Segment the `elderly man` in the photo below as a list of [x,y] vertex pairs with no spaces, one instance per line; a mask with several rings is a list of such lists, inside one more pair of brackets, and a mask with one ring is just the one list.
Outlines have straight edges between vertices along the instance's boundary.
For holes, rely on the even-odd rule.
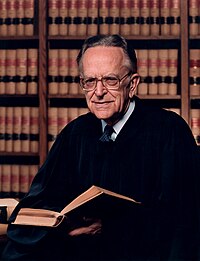
[[199,218],[199,178],[197,152],[197,148],[191,132],[188,126],[181,117],[174,113],[158,108],[147,107],[144,102],[135,96],[140,77],[137,72],[137,60],[134,50],[127,43],[124,38],[118,35],[105,36],[99,35],[88,38],[85,42],[77,58],[80,75],[80,85],[83,89],[90,112],[72,121],[62,130],[54,144],[44,164],[36,175],[29,192],[21,201],[11,217],[10,221],[14,220],[20,208],[25,207],[51,209],[59,211],[69,202],[93,184],[133,198],[141,203],[140,208],[131,207],[128,211],[116,213],[102,218],[95,213],[82,217],[81,215],[54,229],[35,227],[9,225],[8,232],[9,241],[3,255],[5,260],[110,260],[198,260],[199,234],[198,226]]

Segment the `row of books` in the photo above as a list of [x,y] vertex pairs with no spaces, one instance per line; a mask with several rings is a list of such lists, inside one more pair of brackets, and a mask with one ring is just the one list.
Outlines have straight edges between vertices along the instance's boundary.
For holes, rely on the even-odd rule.
[[0,3],[0,36],[33,36],[34,34],[34,13],[35,9],[34,4],[34,0],[1,0]]
[[200,49],[190,49],[189,54],[189,67],[190,85],[190,95],[193,96],[199,96],[200,94]]
[[198,145],[200,145],[200,109],[191,109],[190,112],[191,116],[190,114],[191,122],[191,129],[195,139]]
[[76,60],[79,50],[77,49],[49,49],[48,58],[48,93],[51,95],[55,95],[78,94],[82,93],[82,92],[79,86],[79,78],[78,76],[79,74],[77,65]]
[[72,120],[83,114],[87,113],[89,111],[88,108],[81,108],[71,107],[67,108],[61,107],[49,107],[48,110],[48,148],[50,149],[57,136],[64,126],[66,125]]
[[3,107],[3,105],[0,109],[0,152],[25,152],[38,153],[39,149],[39,107]]
[[48,13],[49,35],[53,36],[58,35],[92,35],[98,32],[104,34],[110,33],[111,34],[119,33],[123,35],[142,35],[146,36],[153,35],[169,35],[180,36],[180,0],[100,0],[102,1],[94,0],[71,0],[67,1],[63,0],[48,0]]
[[0,95],[27,94],[38,94],[38,49],[31,48],[27,49],[23,49],[19,48],[20,49],[0,49]]
[[38,165],[28,165],[8,164],[1,164],[0,167],[0,196],[3,197],[13,197],[17,198],[24,195],[26,193],[27,193],[32,182],[32,181],[36,174],[38,170]]
[[177,86],[178,78],[177,80],[178,72],[178,49],[140,49],[136,50],[137,54],[138,64],[138,72],[141,77],[141,81],[138,87],[137,94],[142,95],[177,95]]
[[[155,95],[159,94],[168,95],[177,95],[177,78],[178,56],[178,49],[162,49],[158,50],[154,49],[150,50],[144,49],[136,50],[137,54],[138,62],[138,72],[141,77],[141,83],[138,89],[138,94],[142,95],[151,94]],[[79,86],[78,79],[78,68],[76,62],[76,58],[78,53],[78,49],[49,49],[48,74],[48,91],[50,95],[54,95],[61,94],[59,95],[72,94],[82,94],[83,92]]]

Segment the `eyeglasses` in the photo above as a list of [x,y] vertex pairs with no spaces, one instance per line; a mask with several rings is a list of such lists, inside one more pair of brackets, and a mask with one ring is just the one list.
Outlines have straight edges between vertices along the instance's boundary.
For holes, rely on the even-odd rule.
[[121,82],[127,77],[131,75],[131,72],[129,72],[121,78],[118,77],[114,75],[102,76],[104,77],[98,78],[92,77],[84,79],[85,78],[80,78],[80,85],[84,91],[88,91],[86,92],[92,91],[96,88],[98,80],[99,81],[101,81],[102,85],[108,89],[109,90],[117,90],[119,87]]

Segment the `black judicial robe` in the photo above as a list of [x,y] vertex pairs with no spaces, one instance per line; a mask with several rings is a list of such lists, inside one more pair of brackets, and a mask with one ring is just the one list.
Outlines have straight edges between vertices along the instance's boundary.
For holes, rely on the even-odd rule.
[[101,143],[98,138],[102,135],[101,122],[91,113],[81,116],[67,125],[58,136],[44,164],[37,174],[28,193],[15,210],[10,220],[13,220],[21,207],[45,208],[60,211],[69,202],[93,184],[124,194],[142,202],[141,208],[131,209],[127,213],[116,215],[103,223],[102,234],[90,236],[85,235],[71,238],[67,234],[67,225],[52,229],[33,227],[20,227],[9,224],[8,233],[9,241],[4,251],[2,259],[8,260],[117,260],[199,260],[199,199],[199,161],[197,157],[197,147],[190,130],[184,120],[175,113],[160,109],[148,107],[142,101],[135,97],[136,104],[135,109],[117,137],[116,141],[106,145]]

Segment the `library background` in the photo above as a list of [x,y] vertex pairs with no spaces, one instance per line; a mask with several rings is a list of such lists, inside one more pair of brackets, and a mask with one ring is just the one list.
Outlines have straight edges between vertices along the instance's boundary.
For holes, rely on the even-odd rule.
[[99,33],[110,34],[120,33],[128,40],[137,51],[138,62],[141,79],[137,95],[153,105],[172,110],[181,115],[189,125],[198,145],[200,145],[200,0],[61,0],[0,0],[0,181],[0,197],[10,197],[21,198],[28,190],[31,182],[39,167],[44,161],[51,146],[60,130],[70,121],[79,115],[88,111],[84,97],[78,83],[78,72],[75,60],[77,53],[86,37]]

